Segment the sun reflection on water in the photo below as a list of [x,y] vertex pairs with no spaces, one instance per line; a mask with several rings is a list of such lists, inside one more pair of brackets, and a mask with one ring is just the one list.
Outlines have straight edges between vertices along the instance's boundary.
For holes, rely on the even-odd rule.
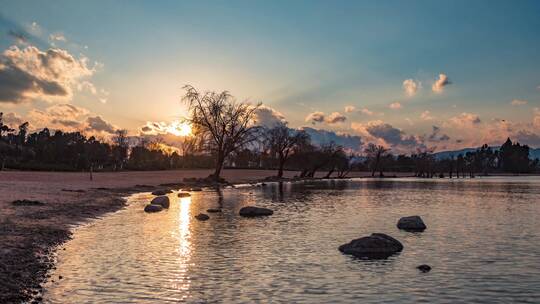
[[175,281],[175,287],[177,290],[184,291],[180,298],[184,300],[189,296],[187,292],[189,291],[191,281],[188,274],[189,270],[189,264],[192,252],[191,247],[191,236],[190,225],[191,217],[190,212],[191,200],[190,196],[185,198],[179,198],[178,205],[179,205],[178,222],[178,231],[176,235],[178,242],[177,258],[179,267],[178,272],[178,276]]

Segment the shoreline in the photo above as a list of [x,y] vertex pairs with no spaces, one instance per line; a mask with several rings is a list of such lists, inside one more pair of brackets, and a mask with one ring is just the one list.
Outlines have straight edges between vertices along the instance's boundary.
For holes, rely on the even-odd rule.
[[[210,174],[211,170],[175,170],[173,171],[145,171],[105,173],[94,173],[94,178],[91,182],[87,173],[4,171],[0,171],[0,187],[2,191],[0,202],[0,243],[4,244],[0,250],[0,279],[5,283],[0,286],[0,302],[16,303],[32,301],[36,303],[41,302],[42,285],[49,277],[49,270],[55,268],[55,253],[59,246],[71,239],[73,228],[112,212],[123,209],[126,205],[125,197],[135,193],[148,192],[159,189],[179,189],[185,186],[193,186],[196,181],[184,181],[184,179],[203,178]],[[223,177],[232,184],[264,182],[276,182],[269,178],[276,171],[258,170],[229,170],[224,170]],[[33,200],[44,203],[40,205],[23,204],[15,206],[11,202],[24,199]],[[344,179],[353,178],[371,177],[369,172],[353,172]],[[387,178],[395,175],[399,178],[414,177],[409,173],[387,173]],[[284,176],[291,181],[295,181],[292,177],[297,172],[287,171]],[[325,173],[321,172],[315,179],[320,179]]]

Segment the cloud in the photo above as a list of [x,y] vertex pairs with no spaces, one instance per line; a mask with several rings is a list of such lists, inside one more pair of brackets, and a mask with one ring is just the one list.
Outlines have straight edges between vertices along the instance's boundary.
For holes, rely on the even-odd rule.
[[394,110],[398,109],[401,109],[402,107],[401,103],[399,102],[393,102],[395,103],[391,103],[389,106],[389,108]]
[[404,79],[402,86],[404,90],[406,95],[410,97],[414,96],[421,87],[421,83],[412,79],[406,79],[405,81]]
[[49,35],[49,40],[54,43],[55,42],[59,41],[62,42],[66,42],[67,40],[63,34],[59,33],[54,33]]
[[448,120],[455,125],[460,126],[467,126],[476,125],[481,123],[481,121],[478,115],[476,114],[464,112],[459,115],[451,118]]
[[325,115],[323,112],[317,111],[318,112],[314,112],[307,115],[305,119],[306,122],[309,122],[315,125],[316,123],[320,123],[324,121],[325,119]]
[[350,126],[360,134],[365,142],[369,142],[389,147],[397,153],[408,153],[420,148],[425,148],[425,146],[419,139],[412,135],[408,135],[403,131],[379,120],[369,122],[366,124],[358,123],[354,123]]
[[258,125],[266,127],[273,127],[279,124],[287,123],[283,114],[270,107],[262,105],[257,110],[255,113],[255,120]]
[[24,45],[28,43],[28,38],[26,34],[22,32],[11,30],[9,30],[8,33],[9,37],[10,36],[14,39],[16,43]]
[[421,119],[426,121],[430,120],[433,120],[433,116],[432,118],[430,111],[426,110],[427,111],[422,112],[420,116]]
[[441,130],[440,127],[433,125],[431,135],[430,133],[428,137],[427,135],[427,140],[433,142],[442,142],[450,140],[450,137],[446,134],[439,135]]
[[334,124],[338,123],[345,122],[347,118],[345,116],[338,112],[333,112],[327,117],[325,121],[330,124]]
[[518,106],[525,105],[529,102],[525,100],[513,99],[515,100],[512,100],[510,104],[514,106]]
[[360,112],[363,114],[370,116],[374,115],[374,113],[366,108],[363,108]]
[[444,91],[444,87],[445,87],[451,83],[449,79],[446,74],[441,74],[443,73],[439,74],[439,78],[436,80],[432,86],[432,88],[433,92],[437,93],[441,93]]
[[342,145],[345,149],[355,151],[361,151],[362,141],[361,137],[353,135],[345,134],[339,134],[335,132],[326,130],[319,129],[319,130],[309,127],[305,127],[300,129],[306,131],[310,136],[312,143],[319,146],[333,142],[338,145]]
[[31,130],[37,130],[46,128],[71,132],[79,131],[89,135],[102,135],[106,136],[111,134],[118,128],[106,121],[100,115],[94,115],[87,109],[70,104],[55,104],[43,110],[35,109],[31,109],[24,119],[13,113],[8,113],[14,115],[20,123],[23,120],[29,122]]
[[111,124],[102,119],[99,115],[94,117],[88,117],[86,120],[86,125],[87,125],[85,129],[87,131],[93,132],[94,131],[99,132],[110,133],[114,133],[116,128]]
[[356,111],[356,107],[354,106],[345,106],[344,111],[347,113],[351,113]]
[[50,49],[46,51],[42,51],[33,46],[29,46],[22,49],[16,46],[11,46],[0,55],[0,102],[19,103],[39,99],[50,101],[55,100],[66,101],[70,100],[73,94],[72,88],[77,86],[82,79],[93,75],[95,71],[95,67],[90,67],[87,62],[89,60],[85,57],[77,59],[65,50],[59,49]]
[[24,122],[22,117],[19,116],[15,113],[4,113],[2,117],[3,119],[3,123],[8,126],[12,128],[16,128],[15,127],[20,125]]

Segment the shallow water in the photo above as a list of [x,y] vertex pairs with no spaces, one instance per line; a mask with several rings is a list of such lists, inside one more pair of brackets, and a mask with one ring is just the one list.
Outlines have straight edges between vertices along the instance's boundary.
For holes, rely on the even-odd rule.
[[[256,188],[225,189],[220,193],[209,191],[194,193],[192,197],[179,199],[171,193],[171,209],[157,214],[145,214],[142,209],[152,196],[145,193],[130,197],[130,207],[76,229],[72,240],[59,252],[57,269],[47,284],[44,299],[46,303],[254,303],[420,303],[539,303],[540,293],[540,178],[526,178],[479,178],[472,180],[427,180],[401,179],[338,181],[274,184]],[[374,232],[384,232],[400,240],[405,248],[402,253],[383,260],[373,261],[359,260],[342,254],[336,249],[339,245]],[[398,230],[395,225],[400,216],[421,215],[429,228],[422,233],[410,233]],[[247,219],[236,215],[242,206],[252,204],[268,207],[276,211],[272,217]],[[194,220],[195,215],[223,204],[223,213],[210,215],[211,219],[205,222]],[[420,273],[415,267],[421,264],[430,264],[433,269],[428,274]]]

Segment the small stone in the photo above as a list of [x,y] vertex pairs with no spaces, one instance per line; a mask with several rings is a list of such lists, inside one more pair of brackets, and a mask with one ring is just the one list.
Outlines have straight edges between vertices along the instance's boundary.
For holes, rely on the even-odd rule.
[[200,221],[205,221],[211,218],[208,215],[201,213],[197,215],[196,214],[195,218]]
[[208,211],[206,212],[213,213],[218,213],[223,211],[221,209],[211,208],[206,210]]
[[397,240],[383,233],[374,233],[368,236],[353,240],[346,244],[341,245],[338,249],[343,253],[352,255],[359,258],[372,259],[384,259],[403,250],[403,245]]
[[170,204],[170,201],[168,196],[159,196],[152,199],[151,204],[157,205],[161,205],[164,208],[169,208]]
[[252,206],[248,206],[240,209],[239,214],[240,216],[249,217],[269,216],[273,214],[273,211],[270,209],[259,207]]
[[158,212],[163,210],[163,207],[161,205],[149,204],[145,206],[144,211],[149,213]]
[[420,216],[407,216],[409,217],[404,217],[400,218],[396,226],[400,229],[411,232],[419,232],[423,231],[427,228]]
[[198,192],[202,191],[202,188],[196,187],[192,188],[190,188],[190,191],[193,192]]
[[190,193],[184,192],[179,192],[178,195],[179,198],[189,197],[191,196]]
[[152,192],[151,194],[153,195],[160,196],[165,195],[171,193],[172,193],[172,191],[167,189],[160,189],[162,190],[157,190]]
[[429,265],[425,264],[424,264],[417,266],[417,270],[418,268],[422,273],[426,273],[430,271],[432,269]]

